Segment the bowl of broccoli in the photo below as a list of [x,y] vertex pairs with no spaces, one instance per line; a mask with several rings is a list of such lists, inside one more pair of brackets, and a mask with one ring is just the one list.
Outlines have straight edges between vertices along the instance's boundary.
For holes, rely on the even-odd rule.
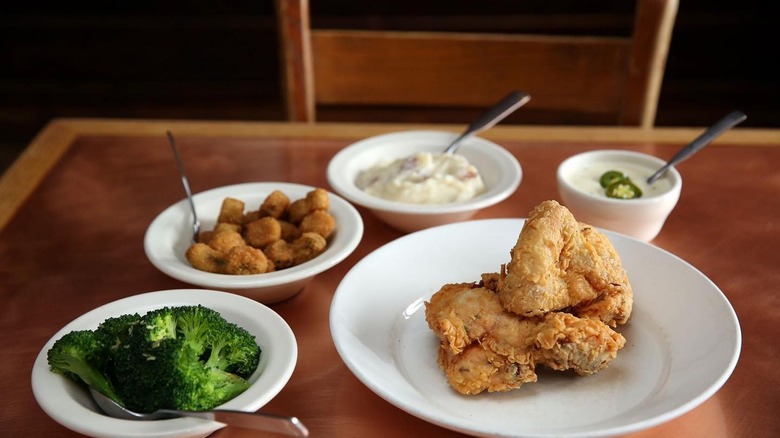
[[149,412],[163,408],[190,410],[225,409],[256,411],[278,394],[290,378],[297,359],[297,344],[291,329],[279,315],[264,305],[248,298],[225,292],[186,289],[154,292],[133,296],[104,305],[83,315],[61,329],[44,345],[35,362],[32,373],[32,389],[37,402],[48,415],[67,428],[89,436],[136,436],[198,437],[205,436],[222,427],[221,423],[189,418],[180,418],[148,422],[128,422],[103,415],[90,398],[86,385],[90,385],[134,411]]

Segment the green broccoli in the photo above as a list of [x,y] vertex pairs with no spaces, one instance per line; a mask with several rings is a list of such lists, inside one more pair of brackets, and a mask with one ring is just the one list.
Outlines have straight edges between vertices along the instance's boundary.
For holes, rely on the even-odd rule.
[[249,387],[248,379],[257,368],[261,352],[253,335],[238,325],[228,322],[216,311],[200,305],[161,308],[142,315],[129,314],[105,320],[96,330],[72,332],[60,339],[49,352],[49,361],[52,371],[86,382],[130,409],[140,412],[149,412],[159,409],[206,410],[230,400]]
[[83,382],[115,400],[120,401],[111,382],[106,376],[103,371],[109,359],[108,346],[95,331],[84,330],[69,332],[56,341],[47,353],[47,359],[52,371],[72,379],[77,382]]
[[115,351],[125,344],[129,338],[132,327],[140,321],[141,317],[136,313],[122,315],[118,317],[112,317],[107,319],[98,326],[96,333],[106,344],[110,348],[111,352]]
[[115,362],[115,381],[118,393],[128,408],[141,412],[148,412],[161,408],[192,410],[210,409],[233,398],[249,387],[247,379],[259,364],[260,349],[253,336],[242,328],[225,320],[216,312],[202,306],[183,306],[156,310],[146,314],[132,331],[126,347],[118,350]]

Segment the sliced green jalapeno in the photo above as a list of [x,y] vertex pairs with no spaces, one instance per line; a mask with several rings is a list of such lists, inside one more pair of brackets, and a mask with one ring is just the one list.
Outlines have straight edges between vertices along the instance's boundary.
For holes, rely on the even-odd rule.
[[611,198],[624,199],[632,199],[642,197],[642,190],[637,186],[627,177],[609,185],[606,189],[606,196]]
[[604,188],[606,188],[615,183],[626,178],[626,176],[620,171],[611,170],[606,172],[601,176],[599,181],[601,186]]

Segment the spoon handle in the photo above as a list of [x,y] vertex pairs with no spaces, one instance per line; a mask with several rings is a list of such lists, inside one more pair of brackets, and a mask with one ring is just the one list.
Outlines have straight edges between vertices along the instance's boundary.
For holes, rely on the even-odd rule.
[[297,417],[286,416],[268,413],[261,413],[227,410],[195,411],[159,410],[157,413],[169,416],[178,416],[195,417],[227,424],[231,426],[247,429],[258,430],[298,437],[307,437],[309,434],[308,430]]
[[193,234],[192,241],[196,243],[199,232],[200,224],[196,211],[191,190],[189,184],[183,164],[176,145],[175,139],[171,131],[166,132],[180,175],[181,181],[187,197],[193,217]]
[[454,153],[461,141],[470,136],[490,128],[530,100],[530,95],[521,91],[515,91],[510,93],[495,105],[490,108],[477,119],[470,124],[465,132],[464,132],[450,144],[444,152],[448,154]]
[[732,111],[706,130],[699,136],[673,156],[667,163],[648,179],[648,184],[652,184],[666,172],[668,168],[683,161],[706,146],[723,133],[742,122],[747,118],[746,114],[741,111]]

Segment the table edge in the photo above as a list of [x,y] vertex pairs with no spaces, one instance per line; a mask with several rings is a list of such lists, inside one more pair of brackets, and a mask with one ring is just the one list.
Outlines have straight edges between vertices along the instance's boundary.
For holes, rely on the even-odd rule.
[[[84,135],[164,136],[168,129],[180,135],[250,137],[259,136],[290,138],[357,139],[379,134],[403,130],[443,130],[461,133],[464,125],[450,124],[349,123],[296,123],[281,121],[221,121],[199,120],[66,118],[58,118],[51,121],[42,129],[9,168],[0,177],[0,232],[4,229],[21,206],[78,137]],[[688,127],[660,127],[650,128],[607,126],[531,126],[505,125],[495,127],[479,136],[495,141],[543,141],[602,142],[606,144],[618,142],[658,142],[683,143],[690,141],[702,133],[704,128]],[[745,144],[780,146],[780,129],[762,129],[736,128],[726,133],[715,141],[741,145]]]

